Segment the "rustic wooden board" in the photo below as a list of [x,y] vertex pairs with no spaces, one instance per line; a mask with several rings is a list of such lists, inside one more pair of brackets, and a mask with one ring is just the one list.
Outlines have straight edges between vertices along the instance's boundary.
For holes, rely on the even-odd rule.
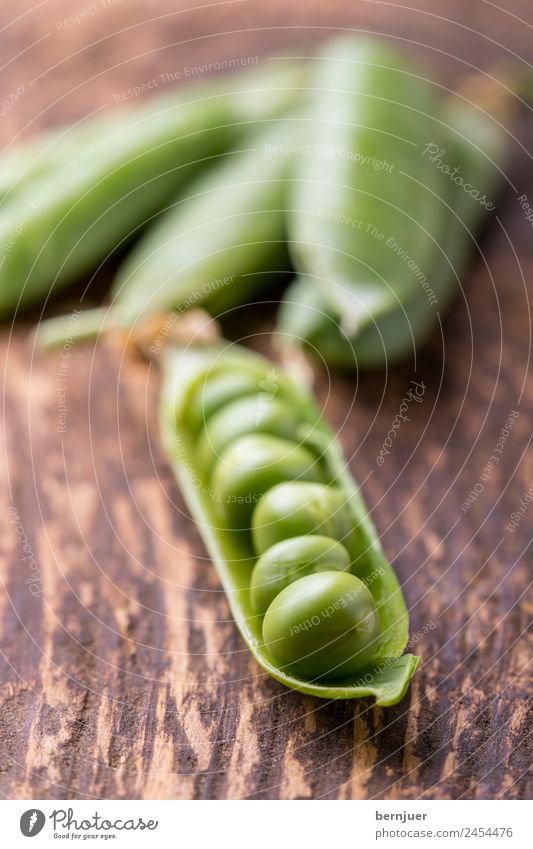
[[[160,449],[156,421],[157,371],[109,344],[36,357],[27,341],[28,321],[4,328],[0,342],[4,384],[2,450],[0,454],[0,566],[2,581],[0,624],[0,792],[7,798],[516,798],[527,796],[530,765],[526,628],[530,618],[531,506],[513,532],[505,529],[533,481],[531,450],[532,383],[529,371],[533,252],[530,226],[523,219],[515,194],[533,194],[533,169],[517,143],[505,197],[451,314],[418,359],[394,371],[351,378],[318,374],[317,391],[362,483],[386,548],[400,576],[411,611],[413,640],[424,661],[407,698],[397,707],[380,711],[367,702],[327,703],[290,692],[266,677],[252,662],[231,621],[225,599]],[[25,92],[2,117],[2,142],[115,103],[115,95],[156,76],[208,60],[307,48],[334,27],[351,26],[411,40],[452,81],[468,63],[483,65],[511,50],[531,60],[531,7],[526,1],[507,4],[447,2],[418,4],[418,10],[380,2],[302,3],[301,9],[282,2],[219,4],[182,13],[175,1],[150,3],[150,22],[142,1],[107,8],[63,29],[59,24],[83,5],[51,0],[30,12],[30,2],[16,4],[18,20],[0,32],[4,90],[12,93],[22,81]],[[375,460],[412,379],[425,384],[422,403],[412,404],[383,467]],[[482,477],[512,411],[519,412],[493,472]],[[248,311],[227,330],[238,338],[240,328],[269,329]],[[524,146],[531,142],[533,123],[525,118],[517,133]],[[484,488],[467,512],[460,507],[479,483]]]

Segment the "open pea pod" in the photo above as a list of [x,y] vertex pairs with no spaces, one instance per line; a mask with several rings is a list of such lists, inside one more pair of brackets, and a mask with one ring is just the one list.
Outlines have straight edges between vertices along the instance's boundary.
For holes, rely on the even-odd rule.
[[[195,348],[167,350],[160,411],[160,425],[164,446],[188,506],[216,568],[238,627],[254,658],[273,678],[296,690],[327,699],[373,696],[379,705],[394,705],[404,696],[419,659],[403,652],[408,642],[408,615],[398,581],[383,552],[374,526],[339,446],[310,393],[265,359],[241,347],[227,343]],[[292,610],[306,611],[318,600],[323,609],[287,626],[286,619]],[[301,651],[302,639],[310,655],[293,659],[294,650]],[[270,567],[275,570],[265,586],[263,577]],[[280,405],[286,413],[275,415]]]

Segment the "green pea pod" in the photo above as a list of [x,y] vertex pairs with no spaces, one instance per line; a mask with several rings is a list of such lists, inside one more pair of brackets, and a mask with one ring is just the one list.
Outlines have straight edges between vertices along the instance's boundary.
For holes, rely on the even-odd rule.
[[238,438],[225,449],[218,461],[212,477],[206,476],[206,480],[211,483],[219,505],[218,514],[222,522],[229,528],[245,531],[250,528],[252,517],[256,507],[274,486],[288,479],[302,481],[322,481],[322,472],[317,458],[304,446],[266,434],[250,434]]
[[[372,522],[339,447],[310,394],[265,359],[240,347],[219,344],[200,348],[168,349],[165,353],[165,376],[161,398],[160,425],[164,444],[187,503],[217,569],[237,625],[254,658],[274,678],[295,690],[325,698],[356,698],[372,695],[383,706],[397,703],[404,695],[419,659],[403,653],[408,639],[408,616],[397,579],[382,550]],[[242,477],[238,477],[239,493],[245,500],[248,490],[259,497],[250,519],[249,507],[227,513],[224,486],[242,460],[235,461],[217,481],[220,465],[206,473],[198,457],[205,429],[236,397],[260,397],[262,393],[285,404],[298,417],[291,435],[296,465],[287,464],[284,475],[278,447],[272,452],[274,476],[255,491],[253,481],[241,487]],[[236,435],[229,448],[251,440],[238,455],[246,458],[246,474],[252,473],[256,456],[259,473],[270,462],[264,447],[287,442],[267,434],[261,437],[252,426],[253,436]],[[309,468],[312,454],[320,474],[298,479]],[[310,624],[299,620],[301,613],[308,615]],[[203,398],[208,399],[208,407],[201,413]],[[228,447],[222,456],[227,467]],[[260,588],[265,585],[267,596],[261,596]],[[259,571],[251,578],[256,561]],[[292,497],[294,508],[286,509]]]
[[[219,164],[191,184],[188,190],[148,230],[124,261],[111,289],[111,306],[89,311],[81,316],[83,322],[69,335],[69,339],[85,339],[112,327],[129,328],[151,316],[173,312],[180,313],[200,304],[216,316],[237,304],[245,303],[259,289],[271,281],[270,271],[286,269],[289,264],[286,246],[285,215],[287,188],[291,165],[289,156],[275,154],[280,145],[287,145],[294,135],[294,124],[284,120],[273,128],[268,127],[245,138],[247,149],[236,149],[224,156]],[[38,342],[45,347],[61,344],[69,329],[69,317],[60,317],[43,323],[38,330]]]
[[[86,118],[73,125],[69,125],[42,132],[26,141],[14,144],[0,155],[0,202],[2,206],[13,201],[29,187],[37,185],[44,177],[55,183],[67,177],[88,154],[93,147],[103,147],[106,138],[120,129],[128,122],[139,118],[149,108],[147,104],[140,107],[114,110],[110,113],[100,112]],[[161,103],[161,99],[157,97],[156,102]]]
[[110,129],[87,142],[87,128],[81,134],[82,144],[76,155],[67,160],[61,170],[37,176],[0,206],[0,315],[13,311],[17,306],[44,299],[82,273],[94,267],[137,228],[163,207],[190,176],[204,166],[206,160],[228,149],[250,124],[268,120],[280,114],[294,101],[302,76],[301,66],[284,60],[263,70],[232,78],[233,82],[216,81],[208,86],[194,87],[157,100],[110,124]]
[[[342,327],[353,337],[389,308],[391,300],[404,300],[419,283],[413,267],[428,275],[437,250],[433,236],[439,224],[439,208],[435,201],[445,184],[443,176],[423,154],[426,141],[442,136],[436,108],[438,88],[418,64],[377,41],[344,37],[327,45],[317,66],[315,88],[308,129],[309,143],[299,165],[289,224],[292,257],[298,271],[312,275],[332,309],[341,317]],[[398,262],[397,251],[401,251],[407,260]]]
[[189,195],[181,200],[152,227],[128,256],[118,274],[112,290],[113,305],[121,322],[133,323],[148,314],[186,308],[189,301],[208,305],[212,311],[219,312],[238,303],[242,303],[267,280],[270,268],[288,268],[284,214],[290,165],[290,158],[273,155],[270,150],[283,142],[287,143],[293,134],[291,122],[284,122],[280,125],[244,140],[249,144],[248,150],[234,150],[217,169],[194,184]]
[[294,349],[303,349],[321,361],[329,367],[337,369],[356,369],[361,366],[356,354],[357,337],[351,339],[340,326],[340,320],[325,297],[321,289],[310,276],[300,275],[293,280],[286,290],[278,310],[275,342],[276,346],[289,360]]
[[[351,333],[344,327],[339,311],[328,297],[321,282],[309,275],[298,278],[288,289],[280,310],[278,324],[281,345],[303,344],[333,367],[354,368],[376,367],[396,362],[414,351],[426,339],[456,293],[470,256],[475,232],[492,211],[502,177],[500,167],[506,152],[506,132],[504,126],[456,94],[443,100],[439,142],[435,142],[428,135],[422,155],[442,177],[443,184],[439,194],[435,193],[431,201],[438,214],[437,226],[426,238],[438,249],[425,273],[395,241],[391,248],[387,240],[381,249],[400,266],[410,265],[413,272],[413,285],[407,294],[398,291],[391,284],[388,301],[383,302],[357,332]],[[423,177],[413,174],[412,181],[419,181]]]
[[198,460],[203,469],[210,470],[225,448],[241,436],[255,432],[289,439],[297,426],[297,412],[291,410],[279,399],[267,397],[262,399],[260,393],[239,398],[227,404],[207,421],[196,449]]
[[[508,145],[505,127],[518,100],[514,93],[520,90],[518,75],[510,70],[504,85],[478,75],[467,79],[457,94],[436,99],[434,124],[425,126],[426,137],[418,152],[441,178],[438,192],[428,184],[428,193],[436,215],[436,225],[425,228],[427,242],[435,248],[432,260],[423,267],[399,240],[388,236],[376,244],[376,256],[380,254],[397,265],[390,275],[388,295],[369,312],[369,319],[350,333],[350,321],[342,320],[340,303],[326,291],[326,281],[316,279],[311,271],[301,275],[288,290],[280,310],[278,327],[283,345],[302,344],[322,357],[330,366],[347,368],[383,366],[405,357],[423,343],[456,293],[471,252],[474,235],[481,223],[494,209]],[[337,217],[338,228],[349,238],[360,217],[355,203],[350,216]],[[397,278],[397,268],[412,271],[412,286],[406,288]],[[417,188],[425,179],[414,167],[409,180]],[[392,185],[384,180],[382,186],[384,194]],[[376,225],[379,232],[387,233],[380,220]],[[352,283],[357,288],[359,281],[356,270]],[[523,85],[524,96],[529,97],[528,89]],[[356,238],[356,252],[361,248]]]
[[250,594],[251,603],[256,613],[264,615],[272,602],[283,589],[293,583],[298,578],[321,571],[349,571],[351,564],[349,553],[343,545],[329,537],[312,534],[297,536],[287,538],[267,549],[257,560],[251,577]]

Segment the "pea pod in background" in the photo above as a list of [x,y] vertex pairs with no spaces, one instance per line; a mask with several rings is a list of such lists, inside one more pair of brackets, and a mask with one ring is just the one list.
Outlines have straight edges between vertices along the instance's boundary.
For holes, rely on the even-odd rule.
[[[373,695],[379,705],[393,705],[403,697],[419,662],[415,656],[402,654],[408,641],[408,616],[398,581],[382,550],[377,534],[339,447],[310,394],[266,360],[238,346],[218,344],[201,348],[169,349],[165,352],[165,376],[161,398],[160,423],[163,442],[187,503],[219,575],[238,628],[256,661],[274,678],[295,690],[325,698],[356,698]],[[243,435],[237,410],[245,401],[258,409],[256,423]],[[205,464],[205,441],[215,447],[216,461]],[[280,408],[267,415],[269,404]]]
[[435,200],[447,187],[442,175],[421,152],[428,139],[440,138],[436,104],[437,87],[417,63],[385,46],[383,42],[363,39],[343,38],[327,45],[315,68],[313,97],[307,131],[311,143],[299,160],[288,226],[292,257],[297,271],[310,274],[322,282],[323,294],[342,317],[343,327],[353,336],[388,307],[392,291],[397,299],[409,294],[413,284],[412,270],[384,247],[384,242],[390,238],[426,273],[437,251],[431,237],[439,225],[439,209]]
[[[80,149],[57,171],[57,153],[52,153],[53,169],[45,174],[39,172],[25,182],[20,192],[13,190],[0,205],[0,314],[10,313],[19,305],[41,300],[92,268],[176,195],[178,188],[205,164],[205,160],[229,149],[248,127],[280,115],[295,99],[303,78],[302,65],[282,59],[263,69],[201,86],[196,86],[150,102],[141,108],[110,122],[111,130],[85,141],[90,128],[80,129]],[[70,152],[73,141],[71,137],[64,142]]]
[[[32,140],[16,143],[0,154],[0,203],[5,203],[7,198],[16,192],[20,192],[25,184],[39,176],[52,170],[49,155],[54,147],[55,152],[56,133],[43,133]],[[57,167],[54,154],[53,161],[53,167]]]
[[86,311],[79,316],[79,326],[73,329],[69,316],[49,319],[38,327],[38,343],[45,347],[61,344],[68,332],[70,340],[92,337],[112,328],[131,328],[149,318],[201,305],[216,316],[233,306],[247,302],[255,292],[271,282],[271,271],[288,270],[289,262],[286,244],[285,208],[292,165],[290,156],[278,151],[288,149],[297,129],[296,121],[285,119],[242,138],[245,149],[236,148],[217,159],[216,165],[192,182],[179,199],[150,226],[123,262],[112,285],[109,306]]
[[[502,178],[500,167],[506,152],[506,132],[498,122],[452,95],[443,110],[442,120],[449,139],[432,156],[437,163],[437,153],[441,153],[438,163],[469,177],[465,188],[447,176],[449,190],[433,200],[440,209],[441,221],[436,236],[438,253],[426,276],[414,271],[411,296],[398,299],[392,290],[388,309],[379,314],[358,333],[353,335],[343,330],[339,316],[324,293],[324,287],[310,277],[299,277],[287,288],[277,319],[282,347],[303,346],[321,356],[329,366],[349,369],[375,367],[391,364],[416,352],[427,338],[459,289],[462,275],[474,251],[476,231],[492,212]],[[396,261],[405,263],[405,257],[399,256]]]
[[[297,249],[296,262],[301,273],[287,291],[279,313],[280,346],[305,345],[335,368],[379,367],[412,354],[425,339],[459,288],[460,276],[472,251],[473,232],[494,207],[507,143],[505,127],[482,110],[482,98],[478,108],[459,94],[438,99],[428,120],[418,121],[416,147],[410,147],[413,162],[400,181],[406,188],[404,209],[396,206],[397,190],[394,174],[375,178],[374,190],[383,206],[392,211],[392,218],[381,215],[369,222],[367,197],[355,192],[350,205],[332,209],[320,241]],[[302,195],[292,219],[296,231],[303,235],[309,226],[308,240],[319,238],[313,231],[323,203],[323,194],[314,198],[308,187],[315,174],[303,174]],[[366,252],[382,279],[369,295],[366,271],[362,274],[359,260]],[[415,222],[417,192],[421,189],[433,213]],[[396,235],[395,222],[411,219],[412,237],[402,239]],[[357,189],[364,185],[364,165],[359,165],[353,173]],[[379,130],[379,120],[359,115],[358,123]],[[333,159],[330,176],[324,175],[325,182],[337,183],[338,163]],[[429,166],[439,176],[437,185],[423,178]],[[494,82],[483,98],[489,104],[498,84]],[[414,246],[420,238],[427,243],[425,248]],[[508,90],[506,112],[514,95]],[[370,46],[366,59],[370,62],[374,47]],[[360,230],[352,227],[362,221],[363,238]],[[367,83],[375,94],[375,83],[370,79]],[[388,162],[394,161],[393,144]],[[358,127],[353,144],[357,150]]]

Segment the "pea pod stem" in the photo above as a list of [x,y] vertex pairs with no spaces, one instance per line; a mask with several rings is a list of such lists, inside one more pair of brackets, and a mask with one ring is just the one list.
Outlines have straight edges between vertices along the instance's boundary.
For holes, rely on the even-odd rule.
[[310,394],[301,386],[297,387],[285,374],[276,369],[276,381],[280,394],[287,395],[294,410],[300,410],[303,419],[319,421],[309,444],[320,451],[331,479],[346,495],[346,504],[359,535],[361,550],[365,553],[361,576],[367,583],[377,605],[382,628],[381,641],[372,664],[353,680],[322,683],[295,676],[274,662],[264,646],[260,621],[250,602],[251,549],[241,535],[221,527],[209,490],[209,485],[197,468],[194,448],[197,430],[189,427],[191,399],[210,374],[229,373],[247,375],[259,385],[272,368],[264,359],[244,349],[226,344],[194,349],[173,349],[166,352],[160,412],[160,426],[163,443],[189,508],[219,575],[237,625],[251,653],[268,674],[292,689],[327,699],[338,698],[346,699],[374,696],[378,705],[393,705],[403,697],[418,664],[418,657],[402,654],[408,639],[408,616],[398,581],[384,555],[374,527],[340,450],[320,415]]
[[27,140],[15,144],[0,155],[0,204],[11,203],[30,186],[38,185],[43,178],[54,179],[70,170],[72,161],[84,156],[92,146],[101,144],[108,135],[117,131],[136,111],[139,113],[147,107],[143,106],[136,109],[119,110],[108,113],[100,110],[74,124],[46,130]]

